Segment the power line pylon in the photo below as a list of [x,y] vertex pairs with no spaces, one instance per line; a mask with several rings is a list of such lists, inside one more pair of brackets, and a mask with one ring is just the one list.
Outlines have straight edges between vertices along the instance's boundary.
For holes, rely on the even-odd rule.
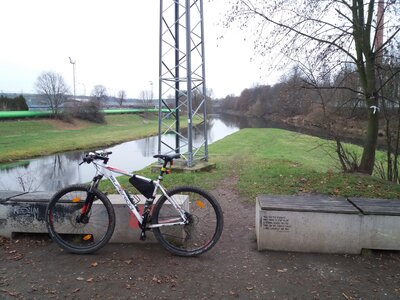
[[[198,159],[208,160],[207,120],[207,105],[205,73],[204,44],[203,0],[160,0],[160,41],[159,64],[159,122],[158,153],[172,152],[181,153],[186,162],[188,167],[192,167]],[[181,124],[181,120],[187,120],[187,129],[183,130]],[[171,138],[171,133],[175,134],[175,139]]]

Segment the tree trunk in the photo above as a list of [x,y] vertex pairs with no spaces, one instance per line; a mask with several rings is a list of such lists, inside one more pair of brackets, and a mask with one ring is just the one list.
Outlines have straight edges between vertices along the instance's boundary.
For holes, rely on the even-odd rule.
[[375,161],[375,153],[377,145],[378,132],[379,126],[379,114],[378,110],[374,110],[371,106],[378,107],[378,97],[376,96],[372,99],[367,100],[368,112],[368,123],[365,141],[364,145],[363,152],[359,168],[359,171],[370,175],[373,173]]

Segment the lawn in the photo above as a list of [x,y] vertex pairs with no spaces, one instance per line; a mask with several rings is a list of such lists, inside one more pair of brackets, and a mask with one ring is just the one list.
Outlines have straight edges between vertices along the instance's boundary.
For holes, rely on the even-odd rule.
[[[278,129],[269,129],[244,129],[213,144],[209,148],[211,161],[216,163],[217,168],[211,172],[197,173],[174,173],[166,177],[164,182],[167,187],[186,184],[198,185],[208,189],[214,189],[222,179],[236,176],[238,179],[237,188],[242,196],[252,203],[256,196],[262,194],[281,194],[318,193],[336,196],[351,197],[397,198],[400,193],[400,186],[380,179],[376,177],[357,174],[344,174],[340,171],[335,154],[335,145],[331,142],[314,137]],[[149,167],[138,173],[154,178],[156,174],[151,174]],[[125,187],[134,192],[134,188],[130,188],[126,178],[120,179]],[[346,145],[356,151],[362,151],[359,147],[352,145]],[[103,184],[104,188],[111,192],[113,188],[108,184]]]
[[107,146],[122,142],[136,139],[157,134],[158,128],[158,120],[156,114],[148,114],[144,115],[134,114],[125,114],[121,115],[106,115],[107,124],[99,124],[75,120],[73,123],[69,123],[48,119],[35,119],[14,121],[4,121],[0,122],[0,162],[8,162],[20,159],[73,150],[88,149],[92,149],[101,146]]

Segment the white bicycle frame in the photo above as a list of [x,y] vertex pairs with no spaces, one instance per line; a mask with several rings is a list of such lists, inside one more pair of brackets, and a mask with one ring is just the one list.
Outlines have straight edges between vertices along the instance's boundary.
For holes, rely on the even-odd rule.
[[180,218],[170,219],[169,218],[168,223],[158,224],[148,224],[146,228],[154,228],[166,226],[183,225],[187,223],[187,219],[184,211],[176,201],[171,197],[170,197],[166,191],[160,183],[162,178],[160,175],[157,180],[154,180],[122,170],[116,168],[105,164],[100,164],[95,161],[91,162],[93,163],[96,169],[96,175],[100,175],[105,177],[110,180],[113,185],[117,191],[124,200],[131,211],[135,216],[140,224],[143,224],[143,218],[135,206],[131,201],[126,193],[117,180],[113,173],[116,173],[130,177],[134,175],[138,178],[149,182],[153,182],[155,186],[153,193],[154,199],[158,190],[160,190],[162,193],[176,210],[180,213]]

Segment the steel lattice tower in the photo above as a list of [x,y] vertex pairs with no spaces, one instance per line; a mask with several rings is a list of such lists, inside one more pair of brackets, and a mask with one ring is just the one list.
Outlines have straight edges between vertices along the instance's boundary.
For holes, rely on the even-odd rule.
[[[206,94],[204,46],[203,0],[160,0],[160,26],[159,79],[159,128],[158,153],[175,152],[181,154],[191,168],[197,160],[208,160],[208,143],[207,139],[206,104],[207,99]],[[182,130],[180,120],[187,120],[187,130]],[[174,139],[171,134],[176,134]]]

